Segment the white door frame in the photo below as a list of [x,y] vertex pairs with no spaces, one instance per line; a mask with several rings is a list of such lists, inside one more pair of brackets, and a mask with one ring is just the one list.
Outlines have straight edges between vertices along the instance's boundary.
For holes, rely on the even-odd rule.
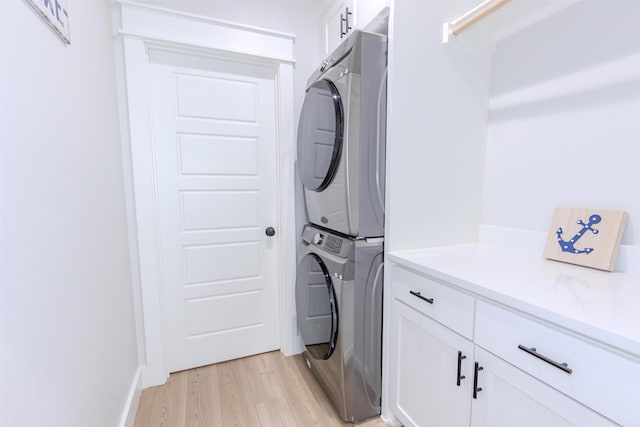
[[286,356],[299,352],[299,342],[295,320],[295,243],[294,164],[295,158],[293,96],[293,35],[150,6],[124,0],[119,0],[114,21],[121,20],[121,28],[118,32],[122,43],[116,42],[116,53],[121,52],[124,58],[120,58],[121,113],[125,178],[134,296],[138,297],[136,310],[140,359],[142,366],[142,384],[144,388],[165,383],[169,375],[166,356],[167,346],[165,338],[163,278],[161,261],[154,158],[154,144],[152,133],[148,50],[152,48],[194,53],[226,59],[238,59],[273,68],[276,88],[276,128],[278,197],[279,223],[275,225],[279,234],[279,259],[281,350]]

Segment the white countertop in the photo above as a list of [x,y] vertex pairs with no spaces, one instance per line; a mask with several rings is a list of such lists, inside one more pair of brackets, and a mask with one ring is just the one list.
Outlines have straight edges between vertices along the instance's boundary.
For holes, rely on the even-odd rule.
[[640,358],[640,276],[623,273],[601,271],[544,259],[530,253],[477,244],[460,245],[416,250],[389,252],[387,259],[455,286],[481,297],[504,304],[611,346]]

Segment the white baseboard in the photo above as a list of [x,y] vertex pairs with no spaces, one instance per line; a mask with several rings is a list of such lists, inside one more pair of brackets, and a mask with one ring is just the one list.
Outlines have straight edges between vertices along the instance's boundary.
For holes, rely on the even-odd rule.
[[[300,337],[296,335],[297,336],[291,337],[287,340],[283,341],[283,344],[281,348],[281,353],[287,357],[299,354],[305,351],[305,348]],[[297,324],[295,329],[293,329],[297,331]]]
[[383,413],[380,417],[385,424],[394,427],[401,427],[402,423],[396,418],[392,415],[385,416],[384,411]]
[[129,392],[119,425],[119,427],[133,427],[142,391],[141,367],[138,367],[135,373]]

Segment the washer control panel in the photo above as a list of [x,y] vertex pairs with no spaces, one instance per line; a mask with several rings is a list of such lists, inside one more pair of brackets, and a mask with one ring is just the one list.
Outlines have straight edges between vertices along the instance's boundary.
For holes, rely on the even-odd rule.
[[348,256],[350,250],[353,243],[351,239],[335,235],[323,230],[306,226],[303,232],[303,241],[327,252],[343,258]]
[[331,252],[338,254],[340,253],[342,247],[343,241],[341,238],[337,238],[333,236],[328,236],[325,242],[325,248]]

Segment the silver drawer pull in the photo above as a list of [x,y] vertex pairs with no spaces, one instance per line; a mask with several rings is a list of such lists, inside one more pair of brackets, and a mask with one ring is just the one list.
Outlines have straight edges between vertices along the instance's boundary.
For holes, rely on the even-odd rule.
[[568,374],[572,374],[572,369],[568,367],[568,364],[564,362],[560,363],[553,360],[537,352],[536,348],[529,348],[522,345],[518,345],[518,348],[523,351],[553,366],[558,369],[562,370]]
[[421,295],[421,293],[417,291],[409,291],[410,294],[415,296],[422,300],[428,302],[426,303],[432,304],[434,303],[434,299],[432,298],[427,298]]

